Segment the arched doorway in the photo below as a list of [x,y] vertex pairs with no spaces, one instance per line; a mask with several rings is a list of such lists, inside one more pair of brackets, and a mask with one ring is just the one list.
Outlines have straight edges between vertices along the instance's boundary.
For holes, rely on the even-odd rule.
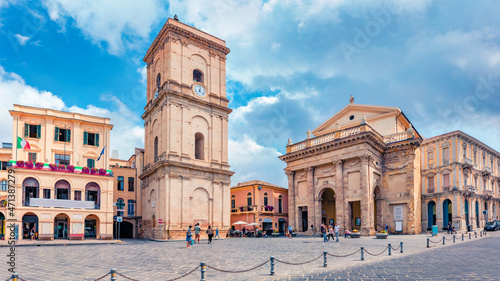
[[54,219],[54,239],[67,239],[69,236],[69,227],[70,221],[69,216],[63,213],[59,213]]
[[129,222],[125,221],[124,221],[120,223],[120,238],[133,238],[133,224]]
[[479,228],[479,204],[477,200],[476,200],[475,204],[475,208],[476,222],[476,227]]
[[281,218],[278,219],[278,223],[279,231],[280,235],[284,235],[285,231],[285,223],[286,223],[285,219]]
[[443,201],[443,229],[446,229],[449,223],[452,222],[452,205],[451,200],[447,199]]
[[321,196],[321,203],[322,207],[321,210],[322,218],[322,222],[326,225],[335,224],[336,216],[335,195],[334,191],[330,188],[325,188],[322,195]]
[[271,235],[271,234],[273,230],[272,219],[270,218],[263,218],[262,223],[262,230],[265,231],[266,231],[267,235]]
[[92,214],[90,215],[88,215],[85,219],[85,225],[84,238],[97,238],[99,234],[99,220],[97,216]]
[[22,227],[23,239],[31,239],[33,234],[34,236],[35,234],[35,239],[38,232],[38,217],[33,213],[29,212],[24,215],[22,219]]
[[469,203],[467,199],[465,199],[465,219],[466,221],[467,231],[469,231],[470,222],[469,219]]
[[35,178],[29,177],[24,180],[22,185],[23,187],[23,198],[22,196],[23,202],[23,206],[30,206],[30,199],[33,198],[39,198],[39,183]]
[[428,218],[428,228],[429,230],[433,228],[431,227],[436,224],[436,205],[434,201],[430,201],[428,204],[427,210]]
[[378,223],[383,223],[382,220],[382,206],[381,208],[382,203],[381,192],[379,187],[377,186],[374,191],[374,225],[376,230],[378,231],[378,230],[383,228],[382,225],[379,227]]

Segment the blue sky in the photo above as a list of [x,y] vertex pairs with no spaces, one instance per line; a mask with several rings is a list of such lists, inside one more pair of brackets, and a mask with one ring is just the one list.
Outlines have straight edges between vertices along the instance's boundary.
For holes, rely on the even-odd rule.
[[112,149],[117,149],[121,158],[129,158],[135,146],[142,147],[144,134],[141,116],[145,104],[144,67],[142,57],[167,18],[177,14],[180,20],[225,40],[231,51],[227,58],[227,93],[233,112],[230,116],[229,132],[230,144],[230,163],[234,172],[233,183],[256,179],[286,186],[286,179],[282,170],[286,166],[276,157],[284,152],[288,137],[294,142],[304,140],[308,129],[313,129],[348,104],[349,95],[353,95],[357,103],[396,106],[402,109],[422,135],[430,137],[460,128],[500,152],[500,17],[500,5],[494,1],[344,1],[336,0],[300,1],[296,0],[246,1],[227,0],[217,1],[126,1],[112,0],[101,2],[52,0],[32,1],[0,0],[0,111],[1,141],[10,141],[12,122],[7,110],[15,103],[47,107],[110,117],[115,126],[111,141]]

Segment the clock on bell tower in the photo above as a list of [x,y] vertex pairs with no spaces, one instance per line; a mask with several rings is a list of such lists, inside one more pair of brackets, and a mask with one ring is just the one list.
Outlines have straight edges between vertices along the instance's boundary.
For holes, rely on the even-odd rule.
[[[142,189],[143,226],[141,230],[144,238],[166,239],[173,237],[183,236],[186,228],[197,223],[206,228],[209,224],[220,229],[228,229],[230,225],[230,178],[234,172],[229,171],[228,158],[228,116],[231,112],[226,95],[226,80],[225,67],[226,55],[230,52],[223,40],[174,19],[168,19],[146,53],[144,60],[147,64],[147,102],[143,116],[145,124],[145,144],[144,169],[141,175]],[[158,223],[157,219],[162,219],[163,224]]]

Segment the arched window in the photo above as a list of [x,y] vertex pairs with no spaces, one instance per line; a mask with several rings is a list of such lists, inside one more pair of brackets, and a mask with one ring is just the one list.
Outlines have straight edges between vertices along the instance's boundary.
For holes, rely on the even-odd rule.
[[268,192],[264,193],[264,206],[268,206],[268,194],[267,193]]
[[252,206],[252,194],[250,191],[247,195],[247,206]]
[[204,159],[204,138],[203,134],[199,133],[196,133],[195,136],[195,159],[205,160]]
[[34,178],[28,178],[23,181],[23,194],[24,192],[23,201],[23,205],[26,206],[31,206],[29,205],[30,201],[30,198],[39,198],[39,185],[38,181]]
[[162,74],[158,73],[156,79],[156,85],[158,89],[161,87],[161,75]]
[[203,83],[203,73],[201,71],[197,70],[193,70],[193,81],[196,82]]
[[282,200],[282,195],[279,195],[278,204],[278,211],[279,213],[283,213],[283,207],[282,209],[283,203],[282,205],[283,198]]
[[235,195],[232,195],[231,198],[231,207],[233,210],[236,209],[235,204]]
[[155,137],[154,144],[154,160],[155,162],[158,161],[158,137]]
[[85,188],[85,195],[86,201],[93,201],[95,209],[100,209],[100,188],[96,183],[92,182],[91,182],[87,184]]
[[69,200],[70,200],[71,188],[69,183],[65,180],[59,180],[55,185],[55,187],[56,199]]

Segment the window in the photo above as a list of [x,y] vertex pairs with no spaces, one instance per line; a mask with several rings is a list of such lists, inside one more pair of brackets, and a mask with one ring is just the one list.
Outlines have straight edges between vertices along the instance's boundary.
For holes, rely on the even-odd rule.
[[264,193],[264,206],[268,206],[268,194],[266,193]]
[[233,209],[237,208],[235,206],[235,195],[232,195],[231,198],[231,208]]
[[477,184],[478,186],[477,181],[477,175],[474,179],[474,186],[477,190]]
[[198,70],[194,70],[193,73],[193,81],[196,82],[203,83],[203,76],[202,72]]
[[248,206],[252,206],[252,194],[249,192],[247,195],[247,204]]
[[283,206],[282,201],[283,201],[282,199],[282,195],[279,195],[278,204],[278,211],[279,213],[283,213],[283,209],[282,206],[283,208],[282,204]]
[[33,125],[25,123],[25,137],[34,138],[38,138],[38,140],[41,136],[41,125]]
[[482,164],[484,168],[486,165],[485,159],[486,161],[485,156],[483,152],[483,164]]
[[50,199],[51,191],[50,189],[44,189],[43,192],[43,198],[46,199]]
[[430,177],[428,179],[428,188],[429,192],[434,192],[434,176]]
[[33,153],[29,152],[28,155],[28,161],[32,161],[34,164],[36,161],[36,153]]
[[71,136],[71,130],[69,129],[62,129],[58,127],[55,127],[55,135],[54,140],[57,141],[66,142],[70,142]]
[[[118,198],[117,203],[117,216],[123,216],[123,211],[124,205],[125,207],[124,199],[120,198]],[[121,207],[122,209],[120,209]]]
[[156,84],[157,88],[160,88],[161,86],[161,75],[159,72],[156,78]]
[[128,200],[128,210],[127,215],[130,216],[134,216],[134,200]]
[[99,135],[98,133],[94,133],[84,132],[84,144],[87,145],[99,147]]
[[450,187],[450,174],[444,174],[443,177],[443,187]]
[[444,147],[443,150],[443,164],[448,164],[450,161],[450,152],[449,147]]
[[428,153],[428,165],[433,165],[433,152],[431,151],[429,152]]
[[466,158],[467,150],[467,144],[464,143],[463,146],[463,158]]
[[124,189],[124,177],[122,176],[118,176],[117,179],[117,190],[119,191],[123,191]]
[[90,168],[95,168],[95,159],[87,159],[87,167]]
[[70,163],[70,155],[59,154],[55,154],[55,164],[59,165],[60,164],[65,165],[69,165]]
[[155,137],[154,144],[154,160],[155,162],[158,161],[158,137]]
[[7,191],[8,187],[8,184],[7,180],[2,180],[0,183],[0,191]]
[[70,197],[71,188],[69,183],[67,181],[63,180],[59,180],[55,185],[55,191],[56,199],[69,200],[71,200]]
[[205,160],[204,159],[204,138],[203,134],[199,133],[196,133],[195,136],[195,159]]
[[1,163],[0,161],[1,169],[2,170],[7,170],[7,168],[8,162],[6,162],[2,161]]
[[81,191],[74,191],[74,200],[79,201],[81,201]]
[[128,177],[128,191],[134,191],[134,177]]

